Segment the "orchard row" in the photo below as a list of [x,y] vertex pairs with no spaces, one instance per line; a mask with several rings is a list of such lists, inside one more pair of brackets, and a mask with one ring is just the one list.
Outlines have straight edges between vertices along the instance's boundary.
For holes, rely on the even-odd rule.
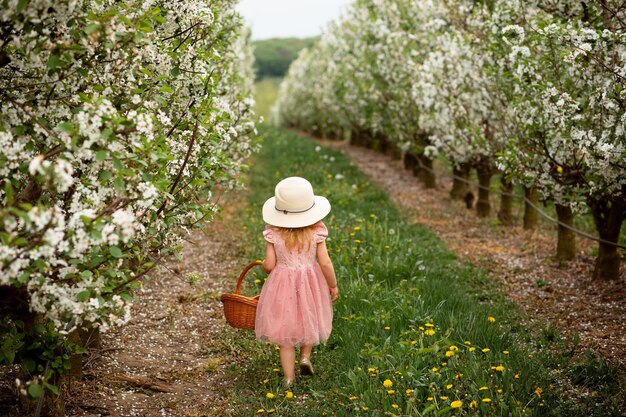
[[[433,185],[432,160],[441,155],[450,162],[457,177],[452,193],[453,197],[465,197],[464,181],[475,168],[481,187],[477,207],[479,216],[489,215],[489,184],[494,174],[500,177],[503,191],[510,192],[513,186],[523,186],[531,204],[538,199],[554,201],[561,222],[571,223],[573,214],[591,210],[601,242],[593,276],[599,279],[618,279],[621,257],[616,247],[626,208],[626,6],[617,1],[486,0],[364,0],[355,2],[338,21],[331,23],[317,45],[303,52],[292,65],[281,90],[274,116],[279,125],[302,129],[330,138],[348,138],[355,143],[402,150],[407,160],[419,168],[428,185]],[[560,227],[559,256],[566,258],[574,256],[567,244],[569,230]],[[499,215],[504,222],[510,221],[510,202],[505,201]]]
[[216,210],[212,194],[216,189],[234,187],[244,159],[254,150],[253,80],[251,43],[232,0],[139,1],[87,0],[37,1],[3,1],[0,10],[0,300],[0,364],[21,363],[24,373],[18,387],[28,397],[41,397],[45,389],[57,392],[57,377],[69,369],[71,354],[81,350],[80,329],[105,329],[127,322],[134,288],[164,257],[177,253],[183,234],[211,219]]

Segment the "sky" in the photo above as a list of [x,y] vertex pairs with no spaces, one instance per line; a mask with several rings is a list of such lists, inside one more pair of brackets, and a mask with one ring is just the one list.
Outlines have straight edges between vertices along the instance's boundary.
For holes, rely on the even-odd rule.
[[258,40],[272,38],[295,37],[307,37],[319,35],[328,22],[338,17],[341,11],[354,0],[241,0],[236,9],[241,13],[252,30],[252,40]]

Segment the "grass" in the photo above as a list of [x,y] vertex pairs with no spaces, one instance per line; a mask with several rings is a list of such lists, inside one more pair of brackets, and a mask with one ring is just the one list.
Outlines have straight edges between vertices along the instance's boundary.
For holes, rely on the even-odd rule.
[[281,77],[266,77],[256,82],[255,87],[256,114],[263,117],[265,121],[269,121],[271,114],[271,109],[275,102],[278,96],[278,89],[282,79]]
[[[263,256],[261,205],[273,194],[275,183],[287,176],[303,176],[311,181],[317,194],[328,196],[333,208],[325,222],[331,232],[327,242],[337,273],[341,298],[334,306],[334,328],[329,343],[316,348],[312,358],[316,371],[314,378],[301,377],[290,392],[281,387],[281,373],[276,346],[255,342],[253,333],[227,329],[221,346],[240,359],[227,369],[227,378],[235,382],[235,389],[221,392],[229,403],[227,414],[241,416],[273,414],[283,416],[451,416],[480,415],[520,416],[535,415],[558,416],[621,415],[616,376],[605,363],[592,356],[577,362],[571,357],[571,349],[552,328],[528,329],[516,306],[506,301],[500,290],[483,272],[457,262],[454,255],[426,228],[412,224],[395,208],[386,194],[371,183],[338,151],[317,146],[311,141],[293,134],[264,128],[264,148],[251,165],[249,206],[240,216],[245,231],[246,262]],[[264,277],[259,274],[248,293],[259,293]]]

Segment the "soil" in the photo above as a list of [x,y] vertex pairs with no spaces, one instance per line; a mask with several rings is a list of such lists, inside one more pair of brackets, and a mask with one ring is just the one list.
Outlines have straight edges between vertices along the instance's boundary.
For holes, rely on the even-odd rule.
[[[88,353],[83,380],[72,382],[66,401],[66,415],[75,417],[118,416],[160,417],[165,416],[217,416],[230,414],[229,406],[221,392],[227,392],[232,382],[224,377],[225,368],[234,364],[237,355],[219,344],[225,324],[219,294],[232,291],[233,281],[241,268],[241,228],[232,219],[236,210],[243,202],[241,193],[230,193],[220,205],[230,208],[202,231],[193,233],[184,247],[182,264],[170,262],[148,280],[133,308],[132,320],[123,327],[114,329],[102,335],[102,348]],[[418,180],[403,168],[402,162],[373,151],[336,142],[324,143],[340,149],[379,186],[389,192],[398,207],[406,211],[412,220],[433,230],[460,259],[480,267],[500,283],[507,296],[523,308],[531,326],[534,321],[551,324],[567,337],[580,336],[577,353],[589,349],[619,367],[623,376],[626,365],[626,278],[624,272],[616,282],[598,282],[591,279],[594,243],[578,239],[578,259],[566,265],[558,265],[554,260],[556,231],[553,226],[545,225],[533,232],[524,231],[520,225],[509,227],[496,225],[492,219],[478,220],[474,212],[448,197],[451,180],[439,174],[437,189],[425,189]],[[0,401],[7,398],[11,378],[0,378]]]

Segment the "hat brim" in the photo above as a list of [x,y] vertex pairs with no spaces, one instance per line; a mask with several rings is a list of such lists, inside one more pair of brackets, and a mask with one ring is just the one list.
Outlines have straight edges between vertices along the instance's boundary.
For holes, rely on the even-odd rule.
[[262,211],[264,221],[268,224],[279,227],[290,228],[296,228],[309,226],[318,222],[328,215],[331,209],[330,203],[325,197],[319,196],[314,196],[315,203],[311,209],[301,213],[285,213],[275,208],[276,201],[275,197],[269,198],[264,204]]

